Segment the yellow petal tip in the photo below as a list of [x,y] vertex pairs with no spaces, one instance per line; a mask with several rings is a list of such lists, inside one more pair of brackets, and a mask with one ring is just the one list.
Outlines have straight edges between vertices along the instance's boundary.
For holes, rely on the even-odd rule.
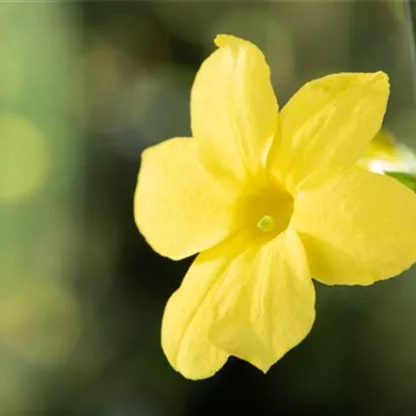
[[389,78],[388,74],[383,71],[380,70],[373,73],[373,74],[375,78],[381,79],[388,82]]
[[233,35],[225,34],[219,34],[215,37],[214,41],[215,45],[219,47],[224,47],[228,45],[233,44],[245,42],[244,40]]
[[266,375],[270,369],[272,365],[269,365],[265,366],[261,366],[263,367],[255,366],[265,375]]
[[370,73],[369,81],[375,88],[380,90],[385,91],[390,89],[389,77],[385,72],[381,71],[378,71],[371,74]]

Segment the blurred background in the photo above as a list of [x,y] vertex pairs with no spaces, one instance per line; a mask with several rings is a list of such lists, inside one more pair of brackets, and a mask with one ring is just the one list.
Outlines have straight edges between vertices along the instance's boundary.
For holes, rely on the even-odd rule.
[[251,39],[264,50],[272,69],[274,86],[282,105],[303,82],[332,72],[384,70],[390,74],[393,89],[385,126],[400,140],[416,149],[415,50],[412,20],[416,15],[416,5],[407,1],[259,2],[146,1],[126,2],[1,2],[0,11],[0,415],[176,416],[237,414],[276,415],[416,415],[416,269],[397,279],[388,280],[367,288],[326,287],[317,283],[318,319],[309,337],[269,371],[266,376],[244,362],[233,359],[213,379],[190,383],[172,370],[161,351],[159,335],[165,301],[178,286],[192,259],[174,263],[153,253],[136,229],[132,215],[133,195],[142,149],[170,137],[190,135],[189,95],[194,75],[203,59],[214,49],[212,40],[219,31]]

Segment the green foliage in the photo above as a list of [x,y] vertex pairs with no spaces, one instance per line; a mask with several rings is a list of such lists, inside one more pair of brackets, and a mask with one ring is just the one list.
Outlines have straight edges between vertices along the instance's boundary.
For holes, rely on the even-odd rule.
[[416,192],[416,176],[407,173],[401,172],[385,172],[386,175],[394,178],[399,181],[403,184],[411,189]]

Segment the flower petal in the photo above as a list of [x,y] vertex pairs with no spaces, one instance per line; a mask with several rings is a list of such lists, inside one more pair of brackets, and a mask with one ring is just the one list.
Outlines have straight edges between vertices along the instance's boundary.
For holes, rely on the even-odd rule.
[[212,308],[213,298],[226,273],[230,263],[239,249],[234,242],[233,238],[216,247],[200,254],[189,269],[180,287],[171,297],[166,306],[163,318],[161,336],[163,350],[173,368],[180,372],[186,377],[192,379],[200,379],[210,377],[224,365],[228,358],[229,354],[213,345],[207,337],[214,318],[214,312]]
[[258,250],[249,250],[237,258],[230,266],[222,284],[217,290],[217,295],[212,306],[216,318],[212,325],[210,337],[213,343],[230,354],[245,360],[265,372],[287,352],[305,338],[313,325],[315,314],[315,291],[309,273],[305,251],[299,238],[294,231],[286,231]]
[[213,246],[226,237],[232,232],[232,205],[235,192],[228,183],[221,183],[209,174],[200,163],[199,154],[199,144],[195,139],[181,138],[175,138],[145,150],[142,155],[142,163],[138,179],[134,202],[135,220],[139,229],[153,249],[162,255],[175,259],[183,258]]
[[320,168],[338,166],[349,167],[364,153],[369,143],[380,129],[387,104],[389,93],[389,84],[387,75],[381,71],[374,73],[347,73],[330,75],[307,83],[296,93],[284,107],[279,116],[279,132],[274,145],[270,153],[269,164],[270,169],[285,173],[288,186],[293,188],[301,180],[311,173]]
[[204,159],[208,164],[223,172],[232,172],[235,177],[242,178],[246,175],[246,168],[255,172],[265,161],[266,155],[270,147],[276,128],[278,106],[270,80],[270,70],[261,51],[250,42],[228,35],[219,35],[214,41],[220,48],[204,61],[196,77],[191,94],[191,119],[193,136],[202,142]]
[[299,231],[308,254],[312,275],[318,280],[327,284],[355,284],[366,285],[399,274],[411,266],[416,260],[416,195],[410,190],[394,179],[364,171],[358,168],[352,168],[347,170],[341,169],[337,170],[329,169],[311,176],[300,185],[290,226]]

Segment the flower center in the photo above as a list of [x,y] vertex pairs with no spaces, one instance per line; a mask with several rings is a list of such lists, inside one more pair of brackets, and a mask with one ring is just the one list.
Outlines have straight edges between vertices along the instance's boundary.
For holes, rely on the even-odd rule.
[[274,218],[268,215],[264,215],[258,222],[257,224],[257,228],[262,231],[267,232],[269,232],[273,230],[274,228]]
[[268,240],[275,237],[286,229],[290,221],[293,211],[293,198],[287,190],[278,182],[271,178],[267,178],[250,184],[246,189],[248,189],[240,199],[237,205],[237,214],[238,228],[247,233],[249,238],[254,239]]

